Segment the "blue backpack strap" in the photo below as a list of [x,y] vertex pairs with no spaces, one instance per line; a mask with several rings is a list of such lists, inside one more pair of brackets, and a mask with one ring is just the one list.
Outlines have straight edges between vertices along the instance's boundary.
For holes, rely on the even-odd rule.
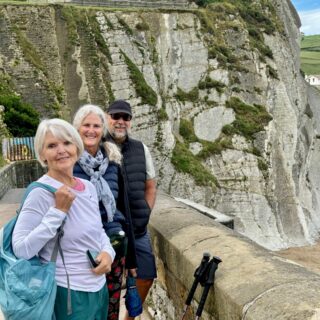
[[[65,219],[62,224],[58,230],[56,235],[55,237],[56,239],[54,247],[51,258],[51,262],[56,262],[58,251],[60,254],[62,259],[66,274],[67,278],[68,291],[67,300],[67,313],[68,315],[72,314],[71,295],[70,283],[69,279],[69,275],[66,268],[63,252],[60,243],[61,238],[63,235],[63,228],[65,223]],[[54,194],[57,190],[57,189],[49,185],[36,181],[28,185],[20,206],[18,210],[17,209],[17,214],[19,214],[27,197],[32,190],[36,188],[41,188],[46,190]]]
[[41,188],[46,190],[52,193],[54,193],[58,190],[57,189],[47,184],[42,183],[37,181],[30,183],[27,188],[25,192],[19,208],[16,212],[19,214],[27,197],[32,190],[36,188]]
[[12,235],[13,231],[19,214],[28,195],[34,188],[43,188],[53,193],[57,190],[55,188],[45,184],[38,182],[32,182],[27,188],[25,192],[22,200],[18,210],[16,211],[17,215],[10,219],[0,230],[0,259],[2,255],[6,260],[10,259],[12,263],[18,259],[14,256],[12,249],[12,241],[11,243]]

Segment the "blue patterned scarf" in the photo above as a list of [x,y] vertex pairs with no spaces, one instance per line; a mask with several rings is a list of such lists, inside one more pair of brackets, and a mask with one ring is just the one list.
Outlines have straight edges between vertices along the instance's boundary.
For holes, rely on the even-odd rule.
[[[116,210],[116,206],[114,197],[110,188],[107,182],[103,177],[108,167],[109,162],[108,157],[104,157],[100,149],[94,157],[85,150],[78,161],[78,162],[84,171],[90,178],[90,182],[95,186],[98,196],[98,200],[102,202],[106,210],[108,218],[108,222],[112,222],[114,214]],[[98,170],[94,169],[98,168]]]

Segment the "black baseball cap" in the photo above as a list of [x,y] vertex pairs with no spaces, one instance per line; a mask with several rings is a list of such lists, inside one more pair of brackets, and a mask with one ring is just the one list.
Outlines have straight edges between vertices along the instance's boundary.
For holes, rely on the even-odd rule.
[[123,113],[130,114],[128,115],[132,116],[131,107],[129,103],[123,100],[116,100],[108,107],[107,112],[108,114]]

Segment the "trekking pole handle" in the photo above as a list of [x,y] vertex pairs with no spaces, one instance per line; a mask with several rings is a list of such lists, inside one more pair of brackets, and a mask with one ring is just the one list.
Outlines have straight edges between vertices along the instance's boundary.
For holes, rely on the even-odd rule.
[[192,286],[190,290],[187,298],[185,304],[187,306],[189,306],[193,297],[198,284],[200,280],[200,278],[208,263],[210,258],[210,254],[206,252],[204,254],[203,252],[203,257],[200,264],[196,270],[195,271],[194,276],[195,278]]
[[218,257],[213,257],[209,263],[210,264],[208,270],[208,277],[206,282],[204,288],[200,301],[199,305],[196,312],[196,320],[198,320],[201,316],[210,288],[213,284],[214,283],[215,273],[218,267],[218,264],[222,262],[222,260]]
[[205,271],[209,261],[210,257],[210,253],[206,252],[204,252],[203,255],[203,257],[200,264],[196,269],[194,273],[195,280],[194,278],[194,280],[191,288],[188,295],[185,303],[181,320],[184,320],[189,306],[190,306],[191,302],[198,284],[199,283],[203,273]]

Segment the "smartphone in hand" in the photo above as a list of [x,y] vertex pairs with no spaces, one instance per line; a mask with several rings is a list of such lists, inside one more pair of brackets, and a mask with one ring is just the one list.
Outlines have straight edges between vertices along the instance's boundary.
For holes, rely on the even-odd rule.
[[98,265],[98,263],[96,261],[96,257],[97,257],[99,253],[97,251],[91,250],[87,250],[86,252],[90,262],[92,266],[92,268],[96,268]]

